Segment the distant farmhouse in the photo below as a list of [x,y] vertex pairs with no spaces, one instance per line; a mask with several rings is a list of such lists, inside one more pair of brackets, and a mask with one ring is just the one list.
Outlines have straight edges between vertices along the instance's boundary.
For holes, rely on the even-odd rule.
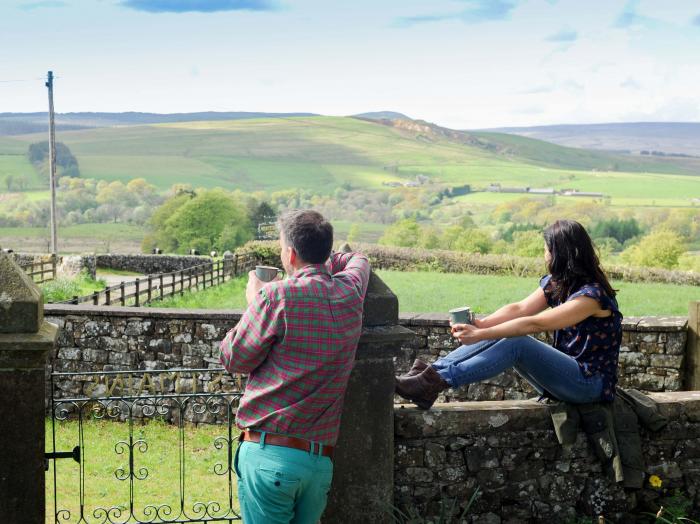
[[604,198],[606,195],[596,192],[586,192],[573,189],[557,190],[553,188],[541,188],[519,187],[505,187],[498,183],[492,183],[486,187],[486,192],[511,193],[521,193],[543,195],[557,195],[579,197],[585,197]]
[[430,183],[431,179],[427,176],[418,173],[414,180],[410,180],[406,182],[391,181],[381,183],[385,186],[392,187],[419,187]]

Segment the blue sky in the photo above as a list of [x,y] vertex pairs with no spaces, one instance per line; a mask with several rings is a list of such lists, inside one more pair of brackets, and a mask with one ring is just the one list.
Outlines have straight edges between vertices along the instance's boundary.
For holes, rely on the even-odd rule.
[[124,111],[179,112],[208,110],[229,111],[306,111],[335,115],[391,109],[454,128],[565,123],[640,121],[700,121],[700,3],[695,1],[617,0],[372,0],[48,0],[2,0],[0,10],[0,111],[42,111],[46,105],[46,92],[41,79],[50,68],[56,73],[56,111]]

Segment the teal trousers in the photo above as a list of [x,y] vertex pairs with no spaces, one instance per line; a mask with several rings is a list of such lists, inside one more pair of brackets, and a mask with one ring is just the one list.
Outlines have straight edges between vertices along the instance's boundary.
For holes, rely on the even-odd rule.
[[235,470],[238,477],[238,496],[244,524],[317,524],[325,508],[333,474],[333,465],[330,458],[318,454],[318,445],[313,453],[280,446],[266,445],[262,438],[260,443],[241,442],[236,452],[234,463]]

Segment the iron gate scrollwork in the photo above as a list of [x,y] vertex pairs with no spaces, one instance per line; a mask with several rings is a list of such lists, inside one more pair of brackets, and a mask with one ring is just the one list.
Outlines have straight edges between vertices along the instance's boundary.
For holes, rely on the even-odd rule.
[[[243,389],[240,377],[231,377],[223,368],[209,369],[183,369],[96,372],[51,373],[51,434],[48,439],[53,448],[46,459],[53,459],[53,517],[47,517],[47,522],[87,524],[116,524],[210,522],[231,522],[240,520],[237,503],[233,462],[237,440],[237,432],[234,425],[235,414]],[[92,421],[113,421],[125,437],[112,445],[112,459],[120,462],[111,472],[111,481],[128,486],[128,503],[121,504],[111,503],[91,506],[86,497],[86,483],[97,482],[93,473],[87,479],[86,464],[93,460],[107,460],[91,453],[91,443],[86,441],[85,428]],[[177,474],[178,502],[174,504],[155,500],[139,505],[136,500],[139,490],[149,478],[151,471],[141,461],[154,443],[145,436],[153,421],[165,422],[174,426],[177,436],[176,462],[162,465],[169,471],[161,477]],[[187,447],[188,429],[198,424],[210,424],[222,431],[209,442],[210,452],[221,455],[206,473],[226,480],[228,493],[212,493],[208,500],[188,501],[188,466],[197,461]],[[60,481],[57,474],[58,468],[78,468],[77,501],[64,502],[59,495]],[[57,451],[57,432],[77,427],[77,442],[72,452]],[[56,460],[71,457],[77,462]]]

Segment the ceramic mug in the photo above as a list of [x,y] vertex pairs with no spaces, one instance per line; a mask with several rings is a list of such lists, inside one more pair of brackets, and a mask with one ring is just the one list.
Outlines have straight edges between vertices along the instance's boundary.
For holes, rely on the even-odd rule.
[[275,279],[282,271],[282,270],[276,267],[270,266],[257,265],[255,268],[256,277],[261,281],[265,282],[269,282]]
[[460,307],[449,310],[450,320],[452,325],[459,324],[473,324],[473,314],[468,306]]

